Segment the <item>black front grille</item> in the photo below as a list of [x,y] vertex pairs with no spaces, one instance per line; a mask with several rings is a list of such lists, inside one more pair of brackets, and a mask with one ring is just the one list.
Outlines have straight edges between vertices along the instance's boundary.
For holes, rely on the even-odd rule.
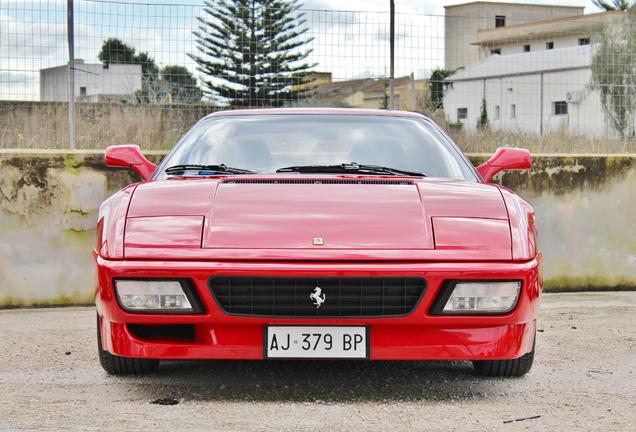
[[415,183],[411,180],[385,179],[380,180],[366,179],[323,179],[319,178],[309,179],[240,179],[232,178],[223,180],[223,183],[234,184],[312,184],[321,185],[325,184],[350,185],[412,185]]
[[[214,277],[209,280],[209,286],[214,297],[225,313],[236,315],[246,315],[280,317],[370,317],[407,315],[416,307],[426,288],[426,280],[418,278],[282,278]],[[310,296],[318,293],[319,286],[321,295]],[[319,308],[315,304],[323,300]]]

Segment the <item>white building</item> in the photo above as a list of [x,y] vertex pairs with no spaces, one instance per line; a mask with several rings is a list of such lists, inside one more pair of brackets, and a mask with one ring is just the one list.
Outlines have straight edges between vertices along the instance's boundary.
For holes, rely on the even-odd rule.
[[[75,92],[76,100],[90,102],[97,101],[115,96],[133,94],[142,87],[142,69],[140,64],[112,64],[108,65],[96,64],[88,64],[78,59],[75,63]],[[57,101],[62,102],[68,100],[68,65],[54,67],[40,70],[40,101]]]
[[583,16],[584,6],[568,6],[537,4],[497,2],[479,1],[445,6],[445,68],[453,70],[463,67],[467,67],[484,58],[479,43],[479,30],[492,29],[496,31],[504,28],[532,22],[578,16]]
[[598,136],[608,136],[614,133],[609,121],[604,113],[598,92],[590,88],[593,47],[588,45],[507,55],[492,55],[485,60],[458,72],[449,78],[450,84],[445,93],[444,106],[448,120],[453,123],[462,123],[465,130],[474,131],[480,118],[482,101],[485,100],[490,128],[537,134],[542,134],[560,131],[575,135]]
[[590,44],[597,32],[601,30],[608,21],[623,12],[617,11],[574,16],[533,22],[496,28],[478,30],[473,45],[479,49],[479,61],[491,55],[496,54],[504,55],[563,48]]

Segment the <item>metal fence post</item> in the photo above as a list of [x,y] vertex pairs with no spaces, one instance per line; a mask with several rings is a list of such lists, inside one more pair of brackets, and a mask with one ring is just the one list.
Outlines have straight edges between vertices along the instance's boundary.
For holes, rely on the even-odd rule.
[[394,110],[394,66],[395,54],[394,50],[395,40],[395,5],[394,0],[390,0],[390,66],[389,89],[389,108]]
[[67,0],[67,34],[69,58],[68,69],[68,102],[69,124],[69,146],[71,150],[75,150],[75,84],[74,67],[75,63],[74,54],[74,10],[73,0]]
[[415,112],[417,109],[417,89],[415,80],[415,76],[414,72],[411,72],[410,78],[411,78],[410,82],[411,90],[411,111]]

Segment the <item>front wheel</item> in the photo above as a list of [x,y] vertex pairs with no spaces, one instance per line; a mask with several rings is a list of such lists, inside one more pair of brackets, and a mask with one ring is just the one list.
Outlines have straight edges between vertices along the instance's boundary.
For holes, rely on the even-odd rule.
[[159,360],[151,359],[132,358],[117,356],[112,354],[102,348],[101,334],[98,315],[97,320],[97,337],[99,361],[102,367],[108,374],[115,375],[139,375],[152,373],[156,370],[159,364]]
[[519,377],[524,375],[529,372],[533,364],[535,349],[534,342],[532,351],[516,359],[502,360],[493,360],[473,361],[473,366],[477,375],[495,377]]

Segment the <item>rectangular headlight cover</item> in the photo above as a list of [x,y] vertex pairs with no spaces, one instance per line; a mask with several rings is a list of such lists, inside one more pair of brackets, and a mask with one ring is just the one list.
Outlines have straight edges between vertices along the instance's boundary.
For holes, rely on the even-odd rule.
[[179,311],[184,312],[195,311],[180,281],[160,280],[115,280],[115,286],[120,305],[126,310],[138,312],[147,311]]
[[451,294],[443,307],[442,313],[465,313],[470,314],[505,313],[511,311],[516,305],[521,286],[521,281],[486,281],[482,282],[456,282]]

